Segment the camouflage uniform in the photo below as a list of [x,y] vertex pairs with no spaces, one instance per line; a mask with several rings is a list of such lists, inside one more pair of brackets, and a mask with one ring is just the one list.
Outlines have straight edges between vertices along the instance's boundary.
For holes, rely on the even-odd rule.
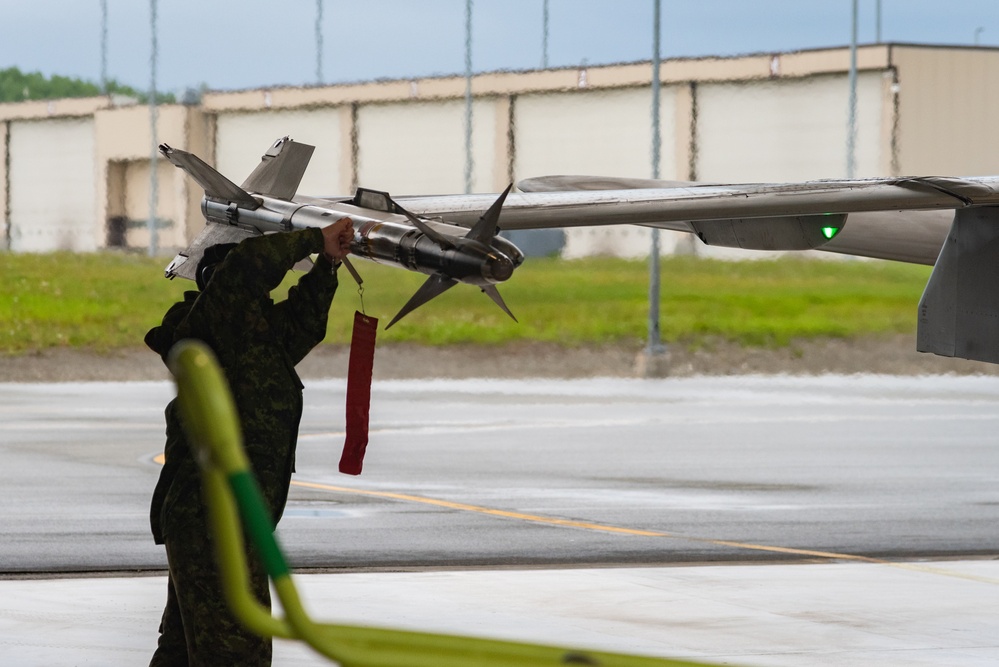
[[[277,524],[287,499],[302,408],[302,384],[293,367],[325,337],[328,312],[338,283],[330,261],[323,256],[323,235],[319,228],[247,238],[228,254],[203,292],[185,292],[184,300],[171,307],[160,326],[147,333],[146,344],[165,359],[173,343],[185,338],[198,338],[213,348],[231,388],[242,425],[245,449]],[[271,643],[244,629],[230,614],[224,601],[209,534],[198,469],[183,433],[175,400],[166,407],[167,434],[164,465],[152,499],[151,524],[155,542],[166,545],[169,567],[168,598],[160,628],[161,636],[150,666],[201,665],[271,665]],[[292,288],[286,300],[276,304],[268,296],[294,264],[312,253],[321,253],[312,270]],[[270,604],[267,579],[259,559],[250,555],[252,583],[262,603]]]

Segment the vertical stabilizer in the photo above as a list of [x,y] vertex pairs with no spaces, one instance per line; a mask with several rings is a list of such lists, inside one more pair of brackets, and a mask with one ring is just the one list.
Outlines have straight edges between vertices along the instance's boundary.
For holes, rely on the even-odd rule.
[[999,364],[999,291],[999,207],[972,207],[958,210],[951,229],[938,258],[919,304],[917,339],[918,351]]

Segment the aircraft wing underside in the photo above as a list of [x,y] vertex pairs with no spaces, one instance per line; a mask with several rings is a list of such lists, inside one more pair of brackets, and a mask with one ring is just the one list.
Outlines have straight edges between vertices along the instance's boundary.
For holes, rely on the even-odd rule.
[[[882,179],[851,181],[820,181],[792,184],[713,185],[631,179],[580,177],[546,177],[518,182],[521,193],[510,193],[504,206],[500,227],[511,230],[635,224],[697,234],[705,243],[746,249],[791,250],[810,249],[933,265],[958,208],[999,205],[999,178],[952,179],[948,178]],[[418,216],[437,217],[467,227],[492,200],[492,195],[403,196],[395,198]],[[834,237],[801,242],[811,228],[822,228],[842,213],[846,216]],[[763,243],[740,242],[740,232],[752,237],[755,228]],[[788,221],[800,224],[805,231],[787,225]],[[721,233],[730,227],[735,233]]]
[[[941,177],[808,182],[791,184],[714,185],[624,179],[562,176],[531,179],[517,184],[525,192],[508,196],[501,223],[503,229],[528,229],[598,225],[635,224],[694,233],[705,243],[747,249],[797,250],[803,248],[936,266],[918,306],[917,350],[999,364],[999,177],[953,178]],[[465,225],[484,202],[477,195],[399,198],[411,211]],[[829,225],[837,228],[835,234],[820,234]]]

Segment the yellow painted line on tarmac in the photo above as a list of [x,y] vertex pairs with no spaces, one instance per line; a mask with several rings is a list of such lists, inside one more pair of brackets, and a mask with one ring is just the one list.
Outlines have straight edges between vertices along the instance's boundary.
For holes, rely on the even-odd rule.
[[637,529],[523,513],[480,506],[417,495],[340,486],[294,480],[291,485],[305,488],[409,502],[547,525],[634,536],[670,538],[726,547],[833,560],[842,560],[875,564],[924,573],[963,579],[988,584],[999,585],[999,580],[915,563],[906,563],[852,554],[766,545],[681,535],[660,531]]
[[433,498],[392,492],[378,491],[298,481],[292,481],[293,485],[306,488],[355,494],[430,505],[451,509],[471,512],[557,526],[642,536],[663,537],[675,537],[667,533],[603,525],[581,521],[554,518],[479,506]]
[[[892,561],[860,555],[722,540],[674,534],[669,532],[630,528],[516,512],[416,495],[356,488],[295,480],[291,484],[303,488],[382,498],[404,502],[409,502],[547,525],[618,534],[646,537],[661,537],[742,549],[814,558],[851,561],[890,566],[894,568],[991,584],[999,586],[999,580],[917,563]],[[155,463],[164,465],[165,455],[161,453],[152,458]]]

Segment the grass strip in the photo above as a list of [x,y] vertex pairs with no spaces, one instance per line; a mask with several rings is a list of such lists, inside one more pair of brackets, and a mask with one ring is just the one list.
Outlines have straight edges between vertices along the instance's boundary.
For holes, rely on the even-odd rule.
[[[731,262],[679,256],[662,259],[661,329],[663,341],[689,344],[719,338],[750,346],[781,347],[796,339],[843,338],[913,332],[918,300],[931,268],[882,261],[817,261],[792,256],[774,260]],[[646,338],[648,303],[648,266],[646,261],[605,258],[567,260],[531,258],[500,291],[520,323],[513,322],[476,288],[460,285],[407,316],[389,331],[379,331],[379,343],[404,342],[428,345],[497,344],[528,340],[574,345],[640,342]],[[104,351],[141,345],[144,334],[193,283],[183,280],[165,281],[161,271],[169,259],[123,253],[0,254],[0,353],[19,354],[55,347],[76,347]],[[354,262],[364,279],[365,312],[387,323],[426,278],[418,274],[359,260]],[[348,344],[353,310],[361,308],[353,280],[343,271],[326,342]],[[273,295],[279,300],[297,277],[288,279]]]

